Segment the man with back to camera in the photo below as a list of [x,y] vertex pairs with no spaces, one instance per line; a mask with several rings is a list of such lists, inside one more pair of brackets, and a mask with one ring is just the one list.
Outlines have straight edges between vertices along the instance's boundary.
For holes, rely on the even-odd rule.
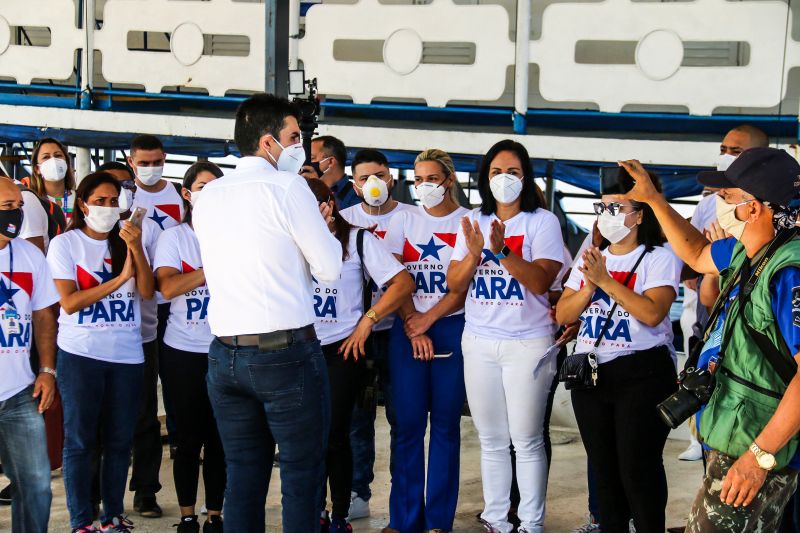
[[264,532],[264,510],[276,443],[281,450],[282,529],[284,533],[307,533],[319,530],[324,465],[330,421],[330,400],[326,364],[313,327],[312,278],[329,282],[339,278],[342,267],[341,246],[327,225],[333,222],[328,204],[318,204],[299,171],[305,159],[296,107],[284,98],[263,93],[252,96],[241,104],[236,112],[235,142],[242,155],[235,170],[207,185],[194,201],[193,218],[210,295],[208,322],[215,337],[209,352],[208,388],[227,462],[227,490],[224,509],[226,531]]
[[338,207],[342,210],[360,203],[360,198],[355,192],[353,184],[345,173],[345,168],[347,157],[347,149],[342,141],[332,136],[321,136],[312,140],[311,147],[311,164],[302,168],[301,175],[309,179],[320,179],[330,188]]
[[800,425],[800,378],[795,361],[800,357],[800,241],[794,232],[798,216],[798,195],[800,191],[800,164],[782,149],[754,148],[743,152],[725,172],[706,172],[698,175],[702,184],[719,189],[715,199],[718,224],[734,237],[710,242],[679,215],[655,189],[638,161],[621,162],[638,183],[627,197],[650,204],[676,254],[698,273],[721,275],[723,314],[713,325],[714,330],[705,345],[701,359],[712,352],[709,365],[717,383],[701,418],[700,435],[710,450],[705,477],[690,514],[686,531],[707,533],[721,531],[777,531],[783,509],[795,489],[800,458],[798,446]]

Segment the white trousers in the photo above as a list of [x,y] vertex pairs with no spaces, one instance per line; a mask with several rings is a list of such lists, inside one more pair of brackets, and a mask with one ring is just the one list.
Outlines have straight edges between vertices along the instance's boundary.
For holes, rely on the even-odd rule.
[[553,341],[551,336],[528,340],[498,340],[478,337],[465,330],[462,341],[466,390],[473,422],[478,432],[481,448],[481,471],[485,508],[481,517],[502,533],[510,533],[513,528],[508,519],[512,470],[509,445],[513,443],[516,455],[516,473],[521,499],[518,510],[521,525],[530,533],[541,533],[544,523],[548,468],[543,435],[543,424],[548,393],[556,371],[556,361],[554,356],[543,359],[544,354]]

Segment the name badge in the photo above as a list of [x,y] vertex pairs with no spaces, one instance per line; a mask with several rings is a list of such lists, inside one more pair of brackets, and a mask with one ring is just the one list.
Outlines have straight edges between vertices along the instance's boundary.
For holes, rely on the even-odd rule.
[[6,309],[2,314],[3,328],[7,334],[12,335],[17,335],[21,332],[21,327],[19,321],[19,315],[15,309]]

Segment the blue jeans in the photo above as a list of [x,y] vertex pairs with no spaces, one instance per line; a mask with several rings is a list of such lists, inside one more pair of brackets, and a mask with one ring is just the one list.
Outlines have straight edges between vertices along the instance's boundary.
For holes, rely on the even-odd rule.
[[[350,439],[353,461],[352,491],[359,497],[367,501],[372,497],[370,485],[374,479],[375,445],[375,425],[377,405],[377,400],[368,405],[357,404],[354,409],[351,422]],[[394,446],[394,436],[395,416],[391,395],[391,385],[388,355],[390,330],[374,332],[368,341],[371,347],[369,354],[375,368],[383,395],[386,415],[390,428],[390,451]],[[390,472],[393,457],[390,452]]]
[[[452,530],[459,490],[460,448],[460,421],[465,399],[464,365],[461,342],[464,326],[464,314],[439,319],[427,333],[433,343],[436,353],[453,352],[449,357],[425,361],[414,359],[410,342],[405,334],[403,321],[398,318],[391,331],[390,360],[395,405],[403,405],[396,413],[394,460],[390,498],[390,527],[405,533],[420,533],[433,529]],[[430,431],[426,477],[425,435],[429,425]]]
[[209,348],[208,389],[227,463],[227,482],[224,506],[225,529],[242,533],[265,532],[265,506],[276,443],[280,450],[280,465],[283,532],[288,533],[308,533],[319,531],[319,527],[328,433],[330,425],[330,395],[326,365],[318,340],[295,343],[285,349],[271,352],[259,352],[257,347],[234,348],[215,339]]
[[139,412],[139,401],[144,375],[144,364],[126,364],[101,361],[69,353],[59,349],[57,365],[60,391],[63,403],[65,439],[63,453],[63,475],[71,528],[83,527],[92,523],[93,514],[91,494],[92,476],[92,461],[97,445],[98,431],[101,427],[102,458],[100,475],[103,510],[101,520],[104,524],[124,512],[123,502],[136,420]]
[[43,533],[47,531],[52,497],[50,485],[50,463],[48,458],[45,428],[43,416],[38,412],[38,401],[32,397],[34,387],[28,387],[15,395],[0,403],[0,459],[4,470],[14,487],[12,502],[12,533]]

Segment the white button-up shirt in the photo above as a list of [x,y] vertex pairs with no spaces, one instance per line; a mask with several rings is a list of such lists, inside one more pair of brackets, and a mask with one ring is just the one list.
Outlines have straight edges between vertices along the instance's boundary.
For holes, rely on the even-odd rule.
[[217,336],[227,336],[264,333],[301,327],[312,324],[315,319],[312,304],[312,275],[321,282],[332,282],[340,277],[342,266],[342,249],[340,243],[330,232],[319,211],[319,204],[302,177],[277,170],[262,157],[243,157],[234,170],[206,185],[195,201],[192,218],[199,244],[209,295],[208,320],[212,333]]

